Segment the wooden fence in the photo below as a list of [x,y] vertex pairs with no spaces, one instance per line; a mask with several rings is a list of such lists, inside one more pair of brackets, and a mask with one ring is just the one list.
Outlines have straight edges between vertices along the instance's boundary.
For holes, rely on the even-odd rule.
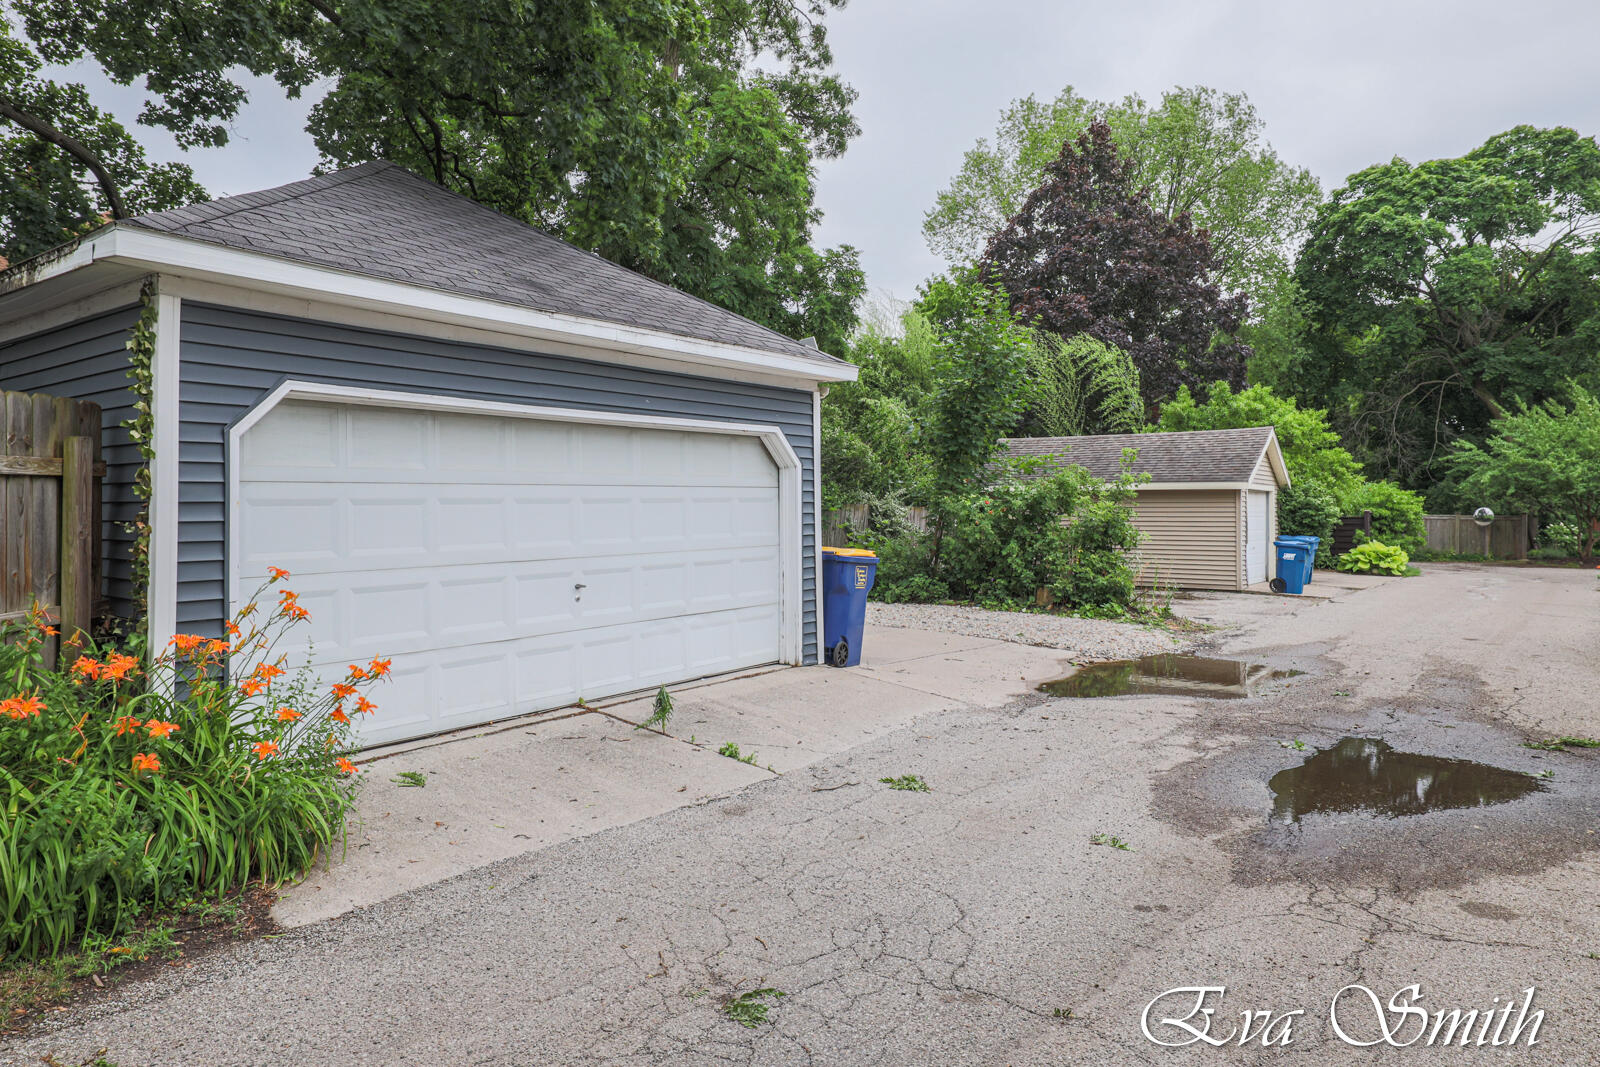
[[1427,550],[1444,553],[1482,555],[1494,559],[1526,559],[1531,541],[1529,515],[1496,516],[1488,526],[1479,526],[1471,515],[1424,515]]
[[[868,505],[858,505],[847,508],[823,511],[822,525],[822,545],[832,547],[845,547],[851,544],[853,537],[858,539],[867,532],[871,516]],[[907,522],[914,530],[927,531],[929,522],[927,508],[912,507],[907,509]]]
[[1372,528],[1372,515],[1370,511],[1365,511],[1357,516],[1345,516],[1340,518],[1332,529],[1331,550],[1336,557],[1349,551],[1356,545],[1356,534],[1360,532],[1370,536]]
[[[23,619],[36,604],[58,621],[64,637],[78,630],[91,631],[100,589],[101,526],[99,481],[106,471],[101,458],[101,410],[98,404],[45,395],[0,391],[0,421],[0,553],[4,556],[0,577],[0,620]],[[46,650],[53,656],[54,641]]]

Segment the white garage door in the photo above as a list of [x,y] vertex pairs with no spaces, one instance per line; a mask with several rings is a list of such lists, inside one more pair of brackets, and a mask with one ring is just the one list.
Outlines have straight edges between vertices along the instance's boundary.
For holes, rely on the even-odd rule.
[[1271,556],[1270,533],[1270,493],[1247,490],[1246,567],[1246,584],[1254,584],[1267,581],[1269,577],[1268,564]]
[[240,437],[234,598],[248,596],[270,564],[289,569],[291,586],[311,613],[312,662],[328,679],[375,654],[393,658],[394,678],[372,694],[381,711],[359,727],[364,744],[398,740],[645,687],[781,659],[783,592],[778,469],[759,437],[637,428],[291,400],[275,407]]

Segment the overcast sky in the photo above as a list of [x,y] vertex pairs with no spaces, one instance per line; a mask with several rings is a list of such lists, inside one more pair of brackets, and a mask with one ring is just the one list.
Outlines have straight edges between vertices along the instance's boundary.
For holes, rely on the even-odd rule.
[[[1462,154],[1495,133],[1518,124],[1566,125],[1590,135],[1600,132],[1600,4],[1593,0],[1337,0],[1313,4],[1288,0],[1111,0],[1093,4],[1055,0],[855,0],[828,20],[838,71],[860,91],[857,112],[863,132],[842,158],[821,166],[817,195],[825,217],[816,239],[823,245],[850,243],[860,249],[870,285],[905,298],[942,263],[924,247],[920,218],[978,137],[991,135],[1002,107],[1024,94],[1052,97],[1068,84],[1093,99],[1116,99],[1134,91],[1152,100],[1174,85],[1204,85],[1248,94],[1266,125],[1267,136],[1287,162],[1308,167],[1331,189],[1356,170],[1397,155],[1413,161]],[[187,154],[201,181],[214,195],[244,192],[306,177],[317,158],[303,125],[307,102],[286,101],[270,82],[259,85],[227,149]],[[103,96],[129,122],[137,110],[136,95]],[[178,155],[141,128],[159,158]]]

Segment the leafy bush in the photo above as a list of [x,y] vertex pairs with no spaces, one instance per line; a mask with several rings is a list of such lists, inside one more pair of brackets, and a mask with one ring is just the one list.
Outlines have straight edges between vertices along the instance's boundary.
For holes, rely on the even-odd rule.
[[1336,566],[1339,571],[1354,573],[1374,573],[1394,575],[1405,575],[1410,561],[1408,555],[1403,549],[1376,541],[1368,541],[1355,547],[1337,558]]
[[1577,557],[1582,549],[1584,540],[1582,531],[1575,523],[1556,521],[1545,526],[1542,537],[1543,547],[1558,550],[1563,557]]
[[1342,503],[1346,515],[1358,515],[1364,511],[1372,511],[1371,538],[1388,545],[1394,545],[1412,553],[1424,548],[1426,539],[1423,498],[1418,494],[1388,482],[1366,482],[1345,497]]
[[1136,481],[1128,472],[1109,487],[1075,465],[1042,473],[1025,467],[1007,468],[1000,481],[982,492],[951,495],[941,500],[933,512],[937,534],[906,534],[879,542],[879,576],[872,596],[885,601],[961,599],[1006,606],[1032,605],[1039,588],[1049,589],[1057,603],[1077,609],[1088,608],[1124,615],[1134,599],[1134,573],[1130,559],[1140,539],[1129,509]]
[[[28,625],[9,624],[0,634],[0,860],[0,952],[8,957],[57,952],[90,938],[124,932],[138,914],[185,898],[234,889],[256,879],[271,883],[298,877],[341,832],[352,797],[355,767],[349,760],[352,714],[377,710],[359,689],[390,673],[387,659],[355,666],[331,689],[320,688],[304,669],[290,676],[276,647],[286,631],[309,616],[292,591],[282,589],[270,611],[250,603],[228,627],[224,640],[179,634],[154,662],[90,645],[66,645],[57,669],[45,668],[42,647],[54,630],[37,613]],[[289,575],[277,569],[269,585]]]
[[1277,520],[1280,535],[1315,536],[1321,538],[1316,564],[1325,567],[1332,567],[1332,540],[1334,528],[1342,514],[1334,494],[1317,482],[1295,482],[1279,491],[1277,498]]

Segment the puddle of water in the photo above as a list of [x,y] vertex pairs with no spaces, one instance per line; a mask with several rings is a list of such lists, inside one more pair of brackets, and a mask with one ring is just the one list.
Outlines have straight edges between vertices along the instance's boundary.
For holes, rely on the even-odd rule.
[[1479,807],[1505,803],[1545,789],[1543,783],[1524,773],[1473,761],[1397,751],[1379,738],[1346,737],[1330,748],[1319,750],[1300,765],[1277,773],[1268,783],[1274,795],[1273,820],[1298,823],[1306,815],[1354,813],[1390,818],[1415,815],[1436,810]]
[[1243,661],[1172,654],[1159,654],[1132,660],[1112,661],[1085,666],[1069,676],[1039,685],[1038,690],[1059,697],[1100,697],[1133,694],[1165,694],[1230,699],[1249,697],[1257,683],[1301,675],[1302,671],[1280,670]]

